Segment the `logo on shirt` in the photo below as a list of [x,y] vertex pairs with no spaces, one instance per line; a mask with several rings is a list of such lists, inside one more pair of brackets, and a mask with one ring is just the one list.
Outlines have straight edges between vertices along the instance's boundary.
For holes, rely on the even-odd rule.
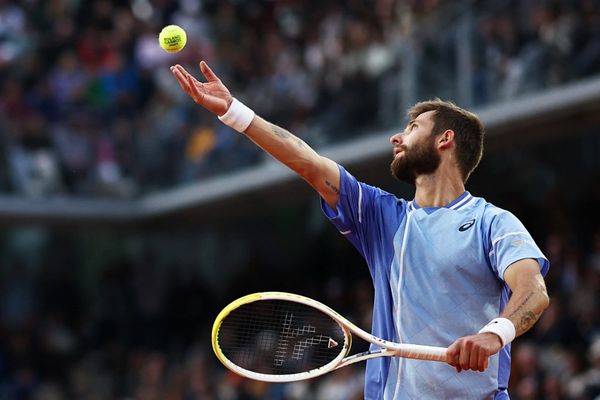
[[512,246],[516,246],[514,247],[520,246],[524,244],[528,244],[535,245],[535,244],[532,240],[525,238],[521,239],[516,239],[511,241]]
[[467,230],[473,226],[475,222],[475,219],[470,219],[472,220],[469,220],[463,224],[457,229],[461,232],[462,232]]

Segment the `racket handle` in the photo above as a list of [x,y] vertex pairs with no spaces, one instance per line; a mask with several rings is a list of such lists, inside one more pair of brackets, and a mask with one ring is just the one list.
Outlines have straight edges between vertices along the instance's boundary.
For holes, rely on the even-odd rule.
[[447,348],[441,347],[430,346],[409,344],[400,344],[398,349],[394,353],[401,357],[422,360],[446,362],[447,360]]

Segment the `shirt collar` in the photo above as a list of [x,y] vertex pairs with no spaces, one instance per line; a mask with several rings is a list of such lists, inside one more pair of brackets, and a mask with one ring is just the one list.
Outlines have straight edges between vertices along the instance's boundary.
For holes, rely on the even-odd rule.
[[[457,198],[443,207],[429,207],[423,208],[428,213],[436,210],[440,208],[446,208],[450,209],[455,210],[462,208],[468,204],[474,197],[467,191],[465,191]],[[414,199],[409,202],[409,210],[414,210],[421,209],[422,207],[419,206]]]

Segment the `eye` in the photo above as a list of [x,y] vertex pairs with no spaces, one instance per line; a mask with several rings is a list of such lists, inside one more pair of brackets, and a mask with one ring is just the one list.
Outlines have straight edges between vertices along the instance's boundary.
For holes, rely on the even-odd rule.
[[417,125],[416,122],[412,121],[410,121],[407,125],[405,129],[404,133],[407,134],[411,133]]

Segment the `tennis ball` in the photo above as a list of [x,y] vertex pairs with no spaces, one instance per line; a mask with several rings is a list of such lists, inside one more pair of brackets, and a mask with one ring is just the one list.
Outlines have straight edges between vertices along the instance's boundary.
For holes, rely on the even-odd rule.
[[186,44],[187,40],[186,32],[179,26],[175,25],[168,25],[163,28],[159,35],[159,44],[161,48],[168,52],[177,52],[183,49]]

